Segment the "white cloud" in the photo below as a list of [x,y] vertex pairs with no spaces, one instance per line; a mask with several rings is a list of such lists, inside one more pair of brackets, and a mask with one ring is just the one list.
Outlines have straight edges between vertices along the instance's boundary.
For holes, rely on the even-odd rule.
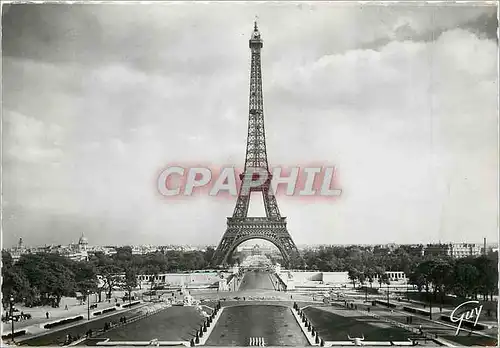
[[54,162],[63,157],[63,152],[60,147],[63,140],[63,129],[59,126],[55,124],[46,124],[38,119],[10,110],[4,110],[3,114],[4,136],[4,142],[7,143],[6,150],[6,154],[17,160],[21,161],[41,163],[49,163]]
[[[278,197],[279,206],[297,243],[414,242],[433,240],[476,240],[482,236],[496,237],[497,150],[496,43],[461,29],[449,29],[482,13],[478,9],[400,12],[379,8],[374,12],[345,7],[322,10],[317,6],[277,8],[272,5],[259,13],[265,45],[263,55],[265,112],[268,152],[271,165],[304,165],[314,161],[337,166],[343,196],[334,202]],[[95,243],[217,243],[225,229],[225,217],[232,213],[236,199],[197,197],[169,200],[159,196],[156,186],[157,175],[167,164],[243,165],[248,111],[248,37],[253,15],[249,17],[245,5],[210,16],[202,8],[165,16],[164,10],[109,9],[73,12],[74,19],[52,15],[59,31],[76,25],[80,38],[60,38],[51,44],[60,48],[43,54],[45,61],[8,56],[4,60],[4,126],[4,152],[14,155],[4,167],[4,196],[13,215],[5,229],[14,242],[23,234],[27,243],[42,243],[59,235],[76,239],[83,230]],[[86,20],[98,21],[105,36],[88,49],[92,35],[86,35],[80,28]],[[390,41],[391,37],[419,36],[433,29],[445,30],[435,41],[422,40]],[[27,34],[17,43],[27,52],[38,46],[39,53],[46,49]],[[275,22],[265,19],[278,12],[283,13]],[[58,166],[45,166],[48,161],[58,162]]]

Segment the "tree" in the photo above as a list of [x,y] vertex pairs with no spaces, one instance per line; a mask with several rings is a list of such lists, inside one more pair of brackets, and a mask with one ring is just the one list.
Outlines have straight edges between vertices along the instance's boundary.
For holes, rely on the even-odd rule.
[[435,261],[433,260],[428,260],[423,262],[418,265],[415,272],[422,281],[423,282],[423,286],[425,290],[427,295],[429,295],[429,293],[431,282],[431,276],[432,268],[434,267]]
[[432,264],[429,276],[434,288],[434,299],[439,292],[441,301],[440,302],[440,311],[442,311],[442,308],[446,289],[446,285],[450,283],[451,278],[450,277],[452,273],[452,268],[449,262],[445,260],[438,260]]
[[460,260],[454,265],[453,272],[453,282],[450,284],[451,290],[455,295],[465,298],[469,297],[473,295],[476,287],[479,282],[480,275],[478,269],[473,265],[469,262],[465,260]]
[[147,274],[150,275],[150,280],[151,286],[150,290],[152,290],[154,286],[155,282],[155,279],[158,275],[160,271],[160,269],[158,265],[153,264],[148,267]]
[[99,271],[102,277],[104,282],[104,286],[107,291],[106,297],[109,299],[111,298],[113,289],[120,285],[120,274],[121,269],[114,264],[109,264],[99,268]]
[[135,268],[128,266],[125,270],[125,280],[124,287],[128,294],[129,301],[131,298],[131,293],[137,286],[137,273]]
[[30,303],[34,301],[31,297],[32,289],[28,280],[20,267],[11,266],[9,267],[4,267],[2,270],[2,298],[5,303],[9,302],[10,296],[13,296],[15,302],[20,302],[22,301]]
[[76,288],[75,279],[74,274],[71,269],[71,261],[59,255],[53,254],[41,253],[39,254],[28,254],[22,255],[16,266],[23,272],[31,286],[39,292],[40,296],[40,300],[42,304],[49,304],[58,307],[62,296],[73,296]]
[[374,282],[375,270],[371,267],[367,267],[365,270],[364,274],[366,279],[367,279],[370,284],[371,289],[372,288],[373,280]]
[[2,250],[2,268],[8,268],[13,266],[13,261],[12,256],[9,252]]
[[487,300],[488,294],[493,301],[493,295],[498,293],[498,253],[490,255],[482,255],[469,261],[474,265],[478,271],[480,276],[477,283],[478,289],[481,293]]
[[358,270],[355,268],[350,268],[348,272],[348,278],[352,281],[353,287],[354,289],[356,286],[356,281],[357,281],[360,274],[359,270]]
[[374,271],[374,272],[377,276],[377,277],[379,284],[379,289],[380,289],[385,280],[387,275],[386,276],[385,270],[381,267],[376,267]]
[[213,256],[215,252],[215,249],[212,247],[207,247],[206,251],[204,253],[204,258],[206,266],[209,266],[212,260]]
[[289,266],[292,269],[303,269],[305,265],[304,259],[301,257],[300,253],[296,251],[293,251],[290,253]]
[[97,272],[96,268],[92,263],[83,261],[81,262],[75,262],[74,267],[72,267],[73,272],[75,276],[76,287],[78,291],[84,294],[96,292],[98,287]]
[[417,286],[417,289],[420,294],[426,284],[426,280],[423,274],[417,270],[415,270],[409,274],[409,280],[410,284]]

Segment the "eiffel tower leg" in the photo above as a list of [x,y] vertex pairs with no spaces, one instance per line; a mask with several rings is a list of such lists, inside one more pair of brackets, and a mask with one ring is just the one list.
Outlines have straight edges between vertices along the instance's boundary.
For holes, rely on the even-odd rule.
[[[285,250],[286,256],[285,264],[289,264],[290,258],[298,256],[298,250],[289,233],[285,226],[280,232],[278,238],[283,249]],[[262,191],[265,208],[267,216],[272,218],[281,217],[278,207],[277,201],[275,196],[269,185],[267,186]]]
[[211,262],[213,266],[220,266],[218,265],[227,266],[228,258],[232,252],[231,249],[234,244],[236,240],[237,230],[228,226],[225,233],[214,254]]

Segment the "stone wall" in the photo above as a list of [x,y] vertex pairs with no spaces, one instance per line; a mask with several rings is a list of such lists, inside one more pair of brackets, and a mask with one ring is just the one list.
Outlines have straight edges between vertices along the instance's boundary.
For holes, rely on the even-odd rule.
[[[215,284],[219,282],[220,278],[219,273],[215,272],[209,273],[185,273],[163,274],[158,275],[158,280],[154,280],[156,284],[166,284],[172,286],[183,286],[190,287],[207,286]],[[140,283],[146,284],[150,284],[149,280],[145,280]],[[229,274],[223,274],[225,279]]]

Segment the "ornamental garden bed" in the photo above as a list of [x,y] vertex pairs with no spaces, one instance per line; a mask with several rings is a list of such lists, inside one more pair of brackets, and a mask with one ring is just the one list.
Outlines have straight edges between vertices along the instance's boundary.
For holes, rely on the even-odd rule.
[[81,315],[77,316],[68,318],[62,319],[61,320],[46,324],[43,326],[45,329],[49,329],[55,327],[71,323],[76,322],[83,319],[83,316]]

